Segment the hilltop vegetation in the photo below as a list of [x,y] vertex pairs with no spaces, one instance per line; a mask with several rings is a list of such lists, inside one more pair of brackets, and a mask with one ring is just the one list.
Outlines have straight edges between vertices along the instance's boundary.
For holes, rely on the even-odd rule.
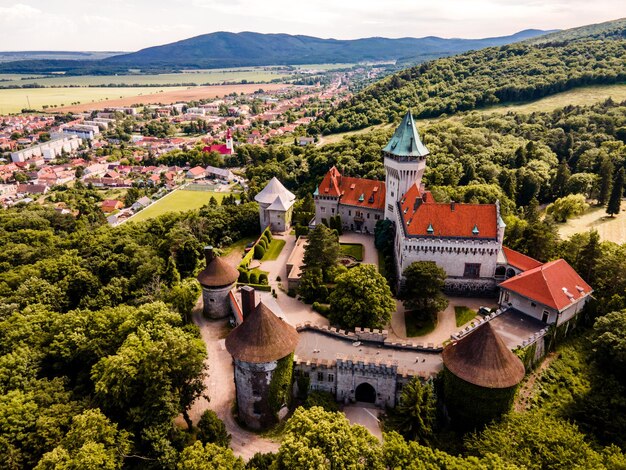
[[198,36],[173,43],[151,47],[129,54],[123,54],[97,61],[59,60],[27,60],[0,64],[0,71],[13,73],[52,72],[61,70],[73,75],[127,73],[129,68],[164,71],[170,70],[272,65],[322,64],[329,63],[350,63],[366,61],[394,61],[400,59],[414,63],[475,49],[511,43],[547,33],[540,30],[528,30],[507,36],[479,39],[448,39],[435,37],[390,39],[377,37],[348,40],[325,39],[301,35],[217,32]]
[[348,131],[383,123],[396,122],[407,109],[412,109],[416,117],[434,117],[502,103],[528,101],[584,85],[616,83],[626,81],[626,19],[604,25],[601,31],[584,29],[554,34],[555,41],[539,44],[519,43],[467,53],[422,64],[395,74],[367,88],[311,126],[311,132],[331,133]]

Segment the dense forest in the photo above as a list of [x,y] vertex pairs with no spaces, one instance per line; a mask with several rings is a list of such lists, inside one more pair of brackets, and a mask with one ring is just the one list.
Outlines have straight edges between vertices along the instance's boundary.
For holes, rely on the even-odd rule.
[[626,80],[626,20],[619,20],[592,27],[549,34],[550,42],[537,38],[536,43],[530,41],[475,51],[452,57],[428,62],[400,72],[370,86],[311,125],[310,132],[327,134],[359,129],[378,124],[398,122],[407,109],[411,109],[417,117],[434,117],[509,102],[529,101],[583,85],[618,83]]

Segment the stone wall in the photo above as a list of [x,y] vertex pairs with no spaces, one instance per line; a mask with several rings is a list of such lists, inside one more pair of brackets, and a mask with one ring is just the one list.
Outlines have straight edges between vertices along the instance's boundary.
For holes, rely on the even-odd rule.
[[276,417],[270,407],[269,400],[269,390],[273,372],[277,366],[277,361],[265,363],[252,363],[235,360],[235,378],[237,403],[239,418],[249,427],[253,429],[263,429],[269,427],[277,421]]
[[221,288],[212,288],[202,287],[203,311],[205,317],[213,319],[220,319],[229,316],[231,312],[231,304],[229,295],[235,284],[231,284]]

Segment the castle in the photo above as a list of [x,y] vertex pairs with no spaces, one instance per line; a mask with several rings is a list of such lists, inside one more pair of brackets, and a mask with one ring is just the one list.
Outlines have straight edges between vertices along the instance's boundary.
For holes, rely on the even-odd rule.
[[505,225],[501,217],[499,204],[437,203],[422,182],[429,152],[421,140],[411,113],[407,112],[388,144],[382,149],[386,177],[385,182],[344,176],[334,167],[329,170],[314,194],[316,210],[314,224],[327,223],[331,217],[340,217],[343,229],[373,233],[377,221],[385,219],[393,221],[396,227],[395,250],[396,266],[399,280],[406,267],[417,261],[432,261],[444,269],[447,275],[446,290],[451,293],[480,294],[496,292],[496,271],[499,266],[506,267],[506,260],[502,254]]

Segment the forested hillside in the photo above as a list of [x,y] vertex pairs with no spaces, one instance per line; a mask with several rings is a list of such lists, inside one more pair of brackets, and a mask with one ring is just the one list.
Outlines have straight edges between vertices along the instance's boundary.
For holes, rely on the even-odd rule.
[[312,125],[311,132],[331,133],[347,131],[384,123],[396,122],[410,108],[417,117],[434,117],[507,102],[516,102],[536,99],[583,85],[615,83],[626,81],[626,19],[602,25],[552,34],[553,41],[537,44],[524,42],[467,53],[458,56],[431,61],[395,74],[367,88]]

